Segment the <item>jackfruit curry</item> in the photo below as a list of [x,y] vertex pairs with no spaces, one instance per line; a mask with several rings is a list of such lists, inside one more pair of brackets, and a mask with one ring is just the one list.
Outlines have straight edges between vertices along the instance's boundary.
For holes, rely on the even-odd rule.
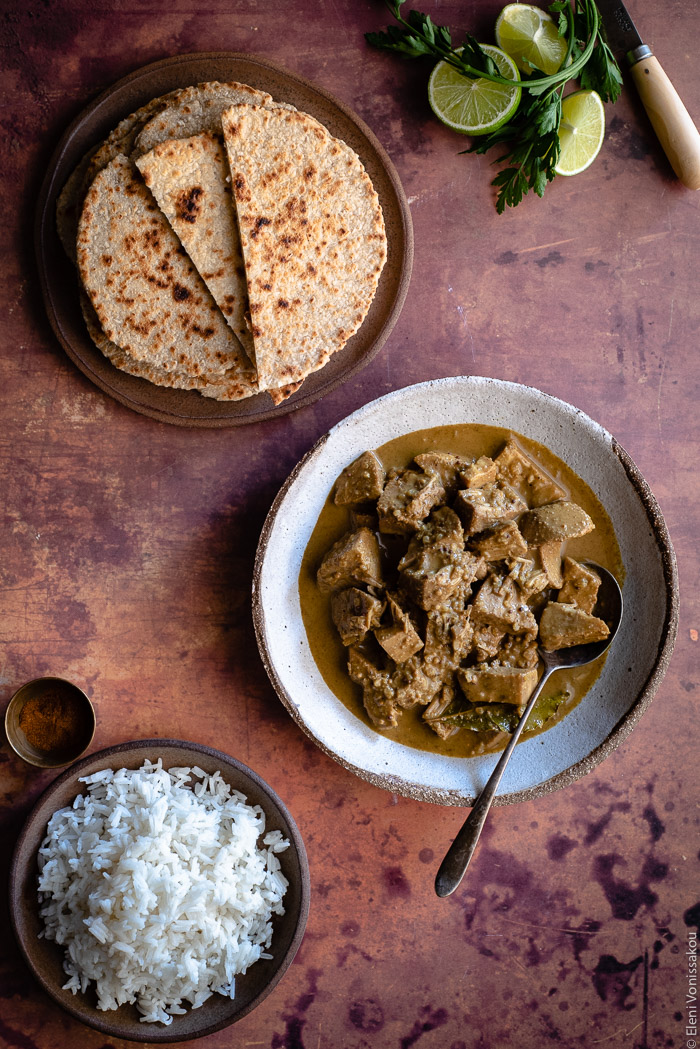
[[[364,453],[340,473],[304,554],[299,583],[302,614],[312,653],[326,683],[346,706],[375,729],[409,746],[465,757],[502,749],[539,677],[537,645],[552,650],[605,638],[609,628],[594,614],[599,578],[584,562],[591,558],[622,578],[619,550],[609,518],[590,488],[548,449],[520,435],[492,427],[462,425],[415,432]],[[602,661],[559,673],[539,697],[526,727],[526,737],[552,726],[576,705],[600,672]]]

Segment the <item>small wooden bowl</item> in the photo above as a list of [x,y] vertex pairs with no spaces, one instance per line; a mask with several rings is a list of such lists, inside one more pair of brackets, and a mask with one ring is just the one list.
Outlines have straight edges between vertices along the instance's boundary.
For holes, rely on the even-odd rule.
[[[26,762],[37,767],[46,769],[57,768],[70,764],[79,758],[89,746],[94,736],[96,721],[94,709],[88,696],[78,687],[65,679],[54,677],[43,677],[30,681],[19,688],[11,698],[5,714],[5,728],[8,741],[13,750]],[[76,723],[75,729],[68,740],[63,740],[55,748],[41,749],[26,735],[22,725],[22,714],[29,703],[33,703],[38,713],[57,697],[61,699],[65,709],[69,710]]]
[[[27,964],[40,985],[66,1012],[109,1037],[149,1043],[180,1042],[205,1036],[237,1022],[260,1004],[279,982],[294,958],[303,936],[308,915],[310,883],[306,852],[299,830],[281,799],[255,772],[229,755],[197,743],[166,739],[150,739],[120,744],[92,754],[61,774],[37,802],[16,845],[10,872],[9,898],[12,926]],[[282,872],[290,883],[283,901],[285,914],[273,916],[273,934],[269,959],[261,959],[236,978],[236,995],[233,1000],[214,993],[199,1009],[189,1009],[167,1026],[159,1023],[141,1022],[135,1006],[125,1005],[114,1011],[99,1011],[94,985],[76,995],[62,988],[67,978],[62,966],[63,948],[39,935],[43,927],[37,890],[37,852],[45,836],[48,822],[55,811],[70,804],[85,789],[80,779],[103,769],[140,768],[148,757],[153,763],[162,758],[163,768],[197,766],[210,774],[219,769],[225,782],[246,796],[249,805],[261,805],[266,817],[266,830],[281,830],[291,846],[279,855]]]

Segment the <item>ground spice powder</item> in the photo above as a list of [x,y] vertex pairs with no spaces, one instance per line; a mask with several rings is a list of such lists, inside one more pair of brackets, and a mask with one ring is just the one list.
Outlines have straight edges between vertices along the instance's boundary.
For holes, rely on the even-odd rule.
[[24,705],[19,716],[19,726],[23,732],[30,746],[45,753],[66,751],[84,731],[84,720],[78,703],[68,696],[55,692],[39,696],[31,696]]

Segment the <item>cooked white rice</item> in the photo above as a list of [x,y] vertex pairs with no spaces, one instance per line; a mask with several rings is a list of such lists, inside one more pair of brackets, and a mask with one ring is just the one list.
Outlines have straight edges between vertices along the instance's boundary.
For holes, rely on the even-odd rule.
[[143,1022],[172,1023],[172,1016],[184,1013],[183,1001],[197,1009],[215,992],[234,998],[236,977],[260,958],[267,958],[272,935],[272,914],[283,914],[282,898],[288,885],[276,854],[290,845],[278,829],[265,834],[265,817],[261,807],[247,805],[245,796],[229,788],[218,771],[211,776],[197,767],[165,769],[147,760],[140,770],[101,771],[83,779],[88,793],[53,815],[39,853],[39,896],[46,937],[65,947],[64,969],[70,978],[64,987],[76,994],[95,982],[99,1009],[110,1010],[128,1002],[136,1005]]

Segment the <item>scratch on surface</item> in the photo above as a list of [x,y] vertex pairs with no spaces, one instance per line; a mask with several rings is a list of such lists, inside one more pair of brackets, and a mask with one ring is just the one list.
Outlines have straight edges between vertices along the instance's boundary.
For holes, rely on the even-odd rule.
[[604,1038],[592,1041],[591,1044],[600,1044],[610,1040],[621,1034],[627,1038],[642,1025],[642,1021],[641,1021],[628,1031],[625,1030],[625,1028],[621,1028]]
[[474,348],[474,343],[473,336],[470,330],[469,323],[466,314],[465,308],[461,305],[457,305],[456,308],[463,326],[469,339],[469,343],[471,354],[472,362],[476,364],[476,358]]
[[675,300],[672,295],[670,302],[669,317],[669,322],[667,338],[670,343],[671,338]]
[[526,966],[511,954],[510,959],[511,963],[512,962],[520,969],[524,972],[527,972]]
[[660,438],[663,436],[661,401],[662,390],[666,366],[667,358],[663,358],[659,375],[659,380],[657,392],[657,401],[656,405],[657,417],[657,425]]
[[451,189],[456,185],[456,180],[452,179],[447,182],[428,192],[421,192],[407,197],[407,201],[410,206],[416,203],[421,204],[448,194]]
[[499,919],[508,923],[542,930],[546,930],[558,932],[562,932],[573,935],[596,935],[599,930],[591,930],[575,929],[564,927],[556,927],[528,922],[523,922],[507,918],[499,914]]
[[568,238],[566,239],[545,244],[538,245],[528,248],[522,249],[513,253],[516,255],[525,254],[535,251],[540,251],[549,248],[551,248],[570,243],[578,238]]
[[14,587],[8,586],[0,586],[0,594],[16,593],[36,589],[43,585],[44,580],[35,580],[29,583]]
[[142,485],[145,482],[150,481],[162,474],[172,469],[175,463],[175,459],[148,472],[141,473],[139,480]]
[[664,237],[668,236],[669,230],[663,231],[643,236],[637,238],[637,244],[646,244]]

